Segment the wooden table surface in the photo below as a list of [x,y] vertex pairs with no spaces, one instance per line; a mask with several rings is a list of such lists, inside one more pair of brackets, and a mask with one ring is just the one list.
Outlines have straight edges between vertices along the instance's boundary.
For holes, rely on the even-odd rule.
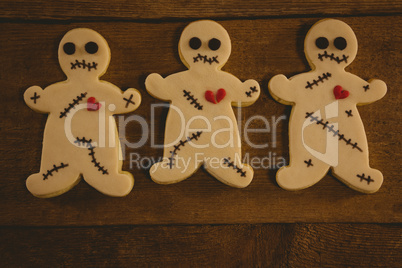
[[[0,115],[1,178],[0,183],[0,258],[2,267],[119,266],[171,266],[264,267],[373,266],[400,267],[402,262],[401,229],[402,212],[401,191],[400,97],[401,23],[402,3],[397,0],[383,2],[371,0],[344,1],[234,1],[141,1],[60,1],[53,3],[41,0],[28,1],[4,0],[0,3],[0,75],[3,111]],[[139,109],[133,113],[145,118],[151,128],[150,105],[162,102],[151,97],[145,90],[144,81],[148,74],[155,72],[165,76],[185,69],[178,56],[177,45],[181,31],[191,21],[208,18],[220,22],[228,31],[232,40],[232,55],[223,69],[244,80],[252,78],[260,82],[262,90],[261,97],[254,105],[235,112],[241,115],[240,126],[244,129],[246,120],[254,115],[264,116],[270,124],[271,133],[250,133],[250,140],[256,143],[269,143],[269,148],[252,148],[242,137],[243,151],[251,157],[263,158],[271,154],[271,159],[289,159],[287,123],[291,107],[276,103],[268,93],[267,84],[272,75],[281,73],[289,76],[310,70],[303,52],[303,40],[308,30],[317,20],[328,17],[341,19],[354,29],[359,43],[359,54],[347,70],[365,79],[380,78],[388,84],[388,93],[382,100],[359,108],[368,138],[371,166],[384,172],[384,184],[376,194],[367,195],[351,190],[329,174],[313,187],[295,193],[282,190],[275,182],[276,168],[256,169],[253,182],[246,189],[235,189],[222,184],[201,169],[190,178],[178,184],[160,185],[151,181],[147,170],[130,165],[129,154],[151,159],[162,155],[162,149],[151,148],[151,138],[139,149],[126,149],[123,169],[135,174],[134,190],[126,198],[113,198],[101,194],[82,181],[69,192],[51,199],[40,199],[32,196],[25,187],[26,177],[39,171],[45,115],[34,112],[23,103],[23,92],[31,85],[46,86],[65,79],[56,59],[59,40],[68,30],[78,27],[92,28],[104,36],[112,50],[112,59],[107,72],[102,78],[124,89],[134,87],[142,93],[143,101]],[[166,109],[156,109],[153,141],[162,144]],[[133,121],[125,129],[127,140],[134,142],[141,138],[141,125]],[[264,128],[263,120],[253,120],[250,128]],[[277,133],[277,144],[273,143],[273,133]],[[283,115],[286,119],[275,123]]]

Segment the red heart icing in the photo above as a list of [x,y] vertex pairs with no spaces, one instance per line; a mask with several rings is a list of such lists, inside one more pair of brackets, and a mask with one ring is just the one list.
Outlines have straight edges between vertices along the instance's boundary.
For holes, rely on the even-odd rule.
[[226,94],[226,91],[222,88],[220,88],[217,93],[216,95],[216,99],[218,103],[225,98]]
[[208,91],[205,92],[205,96],[206,100],[215,104],[216,104],[216,100],[215,99],[214,94],[213,92],[208,90]]
[[215,99],[215,94],[211,91],[209,90],[205,92],[205,96],[206,100],[212,103],[216,104],[220,102],[225,98],[226,94],[226,93],[225,89],[221,88],[217,91],[216,97]]
[[349,95],[349,91],[345,90],[343,90],[342,86],[336,85],[333,91],[333,92],[336,99],[344,99],[348,97]]
[[87,110],[90,111],[96,111],[100,109],[101,105],[98,101],[97,103],[95,97],[90,97],[89,99],[88,97],[87,104]]

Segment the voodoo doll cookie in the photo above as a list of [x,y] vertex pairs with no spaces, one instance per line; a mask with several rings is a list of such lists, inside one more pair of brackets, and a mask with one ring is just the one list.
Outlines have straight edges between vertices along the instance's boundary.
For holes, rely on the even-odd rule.
[[253,80],[242,82],[231,74],[220,70],[228,60],[231,52],[231,42],[227,31],[219,24],[213,21],[204,20],[191,23],[184,30],[179,41],[179,52],[181,60],[189,70],[170,75],[165,78],[155,73],[148,76],[145,83],[147,91],[156,98],[171,102],[166,124],[163,161],[153,165],[150,170],[151,177],[156,183],[167,184],[181,181],[192,175],[202,164],[209,173],[225,184],[240,188],[249,185],[253,177],[253,168],[241,162],[241,146],[238,129],[232,106],[249,106],[258,99],[260,93],[259,84]]
[[63,72],[67,75],[67,80],[51,85],[43,89],[38,86],[29,87],[24,94],[24,99],[27,105],[35,111],[49,114],[44,132],[42,155],[40,172],[29,176],[26,182],[28,190],[37,197],[50,197],[59,195],[67,191],[77,184],[82,176],[86,182],[104,194],[112,196],[126,196],[131,190],[134,183],[133,176],[128,172],[121,172],[122,163],[119,159],[121,152],[115,120],[112,115],[126,113],[133,111],[140,105],[141,97],[138,91],[134,89],[128,89],[124,93],[116,86],[98,78],[105,73],[110,61],[110,50],[106,41],[101,35],[90,29],[79,28],[72,30],[65,34],[60,43],[58,53],[59,62]]
[[376,192],[381,186],[383,181],[383,176],[380,171],[370,168],[368,156],[368,146],[363,124],[358,112],[356,105],[365,105],[380,99],[386,94],[387,88],[383,81],[374,79],[367,82],[355,75],[345,71],[345,67],[353,61],[357,53],[358,46],[356,36],[350,27],[342,21],[331,19],[318,21],[311,29],[304,40],[305,53],[312,70],[287,79],[284,75],[278,75],[272,78],[269,83],[269,90],[273,97],[280,103],[293,106],[289,126],[290,165],[280,169],[276,176],[278,184],[283,188],[289,190],[296,190],[306,188],[318,182],[327,172],[331,166],[333,175],[350,187],[361,192],[370,193]]

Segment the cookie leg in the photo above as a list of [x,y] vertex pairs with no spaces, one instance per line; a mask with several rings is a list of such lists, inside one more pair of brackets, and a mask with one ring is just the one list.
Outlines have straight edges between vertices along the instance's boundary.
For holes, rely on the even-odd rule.
[[40,172],[35,174],[30,175],[26,181],[26,186],[29,191],[35,196],[43,198],[47,198],[57,196],[62,194],[66,192],[75,186],[79,182],[80,178],[80,174],[78,170],[74,167],[74,163],[67,161],[43,161],[42,160]]
[[213,176],[221,182],[233,187],[239,188],[243,188],[249,185],[253,178],[254,172],[252,167],[246,164],[241,163],[241,156],[239,152],[239,154],[233,153],[229,154],[225,157],[214,157],[206,158],[204,166],[207,171]]
[[173,157],[168,149],[162,162],[155,163],[150,170],[150,175],[152,180],[157,183],[162,184],[170,184],[179,182],[189,177],[193,174],[198,170],[202,163],[202,158],[201,154],[190,154],[176,155]]
[[122,197],[128,195],[131,191],[134,185],[134,179],[131,173],[127,172],[122,172],[120,173],[115,170],[114,171],[110,170],[106,175],[96,169],[91,172],[87,172],[83,175],[86,182],[100,192],[106,195],[117,197]]
[[289,190],[299,190],[307,188],[313,185],[322,179],[328,171],[329,165],[316,158],[309,153],[305,149],[297,152],[290,150],[290,166],[285,166],[279,169],[276,175],[276,179],[279,186],[284,189]]
[[82,166],[83,177],[86,182],[103,194],[116,197],[120,197],[128,195],[131,191],[134,185],[134,178],[130,172],[121,171],[122,161],[118,161],[118,152],[116,148],[109,148],[89,148],[87,152],[88,156],[86,161],[83,161]]
[[333,175],[350,187],[358,191],[366,193],[373,193],[379,190],[383,182],[383,175],[379,170],[370,168],[368,162],[368,156],[362,155],[358,155],[358,157],[356,152],[355,154],[348,157],[340,158],[339,165],[332,168],[333,172]]

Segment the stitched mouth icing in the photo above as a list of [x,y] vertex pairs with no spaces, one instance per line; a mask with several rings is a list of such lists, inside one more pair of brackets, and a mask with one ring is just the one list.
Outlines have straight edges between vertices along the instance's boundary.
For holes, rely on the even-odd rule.
[[201,55],[199,52],[198,55],[195,57],[193,57],[194,61],[194,63],[197,62],[201,62],[206,63],[207,61],[210,65],[214,62],[219,63],[218,59],[217,61],[218,56],[212,57],[208,57],[205,55]]
[[75,63],[71,62],[71,69],[77,69],[77,67],[79,68],[86,69],[86,67],[88,71],[91,71],[91,69],[95,69],[96,71],[98,64],[94,62],[90,63],[85,63],[87,62],[83,59],[81,62],[77,60],[75,60]]
[[350,56],[342,55],[342,58],[341,58],[337,56],[335,58],[334,53],[330,54],[326,53],[328,52],[326,51],[325,50],[323,54],[318,53],[318,60],[319,58],[322,62],[324,58],[327,59],[329,58],[331,61],[333,60],[337,62],[339,64],[344,61],[346,64],[347,62],[347,60],[349,57]]

